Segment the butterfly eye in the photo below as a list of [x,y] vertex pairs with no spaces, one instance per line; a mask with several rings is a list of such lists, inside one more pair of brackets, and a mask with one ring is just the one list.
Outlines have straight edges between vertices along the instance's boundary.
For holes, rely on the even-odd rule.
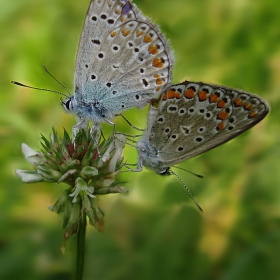
[[63,100],[62,104],[65,110],[67,111],[71,111],[72,109],[72,103],[71,98],[69,98],[64,102]]
[[171,175],[171,172],[169,167],[165,169],[156,173],[160,174],[158,175],[166,176]]

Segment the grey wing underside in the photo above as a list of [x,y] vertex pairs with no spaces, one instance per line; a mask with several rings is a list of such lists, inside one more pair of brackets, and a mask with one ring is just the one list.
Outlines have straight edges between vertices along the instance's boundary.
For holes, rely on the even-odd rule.
[[[186,82],[171,87],[171,90],[181,94],[180,99],[172,98],[163,101],[162,98],[159,102],[158,114],[152,126],[149,139],[151,146],[156,148],[159,152],[159,159],[163,162],[165,166],[171,166],[212,149],[236,137],[246,131],[259,122],[266,116],[269,111],[269,107],[266,102],[256,95],[250,93],[221,86],[199,83]],[[194,91],[194,97],[188,99],[183,96],[186,90],[191,87]],[[209,90],[208,98],[204,99],[203,93],[200,97],[198,93],[204,90]],[[216,94],[220,95],[218,99],[213,101]],[[210,94],[213,98],[210,103]],[[170,127],[170,133],[166,132]],[[164,122],[162,124],[162,118],[164,118]],[[181,117],[178,112],[181,112]],[[175,135],[173,140],[171,139]]]
[[[122,16],[121,11],[125,4],[123,1],[118,1],[110,7],[106,4],[110,1],[104,1],[92,0],[86,14],[86,15],[82,31],[79,42],[76,60],[75,77],[74,77],[76,88],[82,88],[85,83],[88,70],[89,69],[84,67],[94,56],[99,48],[100,45],[104,40],[109,33],[115,28],[119,27],[122,23],[119,18]],[[109,26],[108,21],[111,17],[114,21],[114,24],[110,25]],[[130,14],[131,19],[135,19],[136,15],[133,13]],[[113,14],[116,9],[120,11],[119,15]],[[106,16],[106,20],[102,20],[101,17],[103,14]],[[98,29],[93,24],[97,25],[98,22]],[[127,20],[126,16],[123,17]]]
[[79,45],[76,62],[75,77],[75,97],[77,101],[89,102],[92,94],[95,94],[97,100],[101,98],[106,109],[115,111],[122,110],[122,103],[118,101],[124,99],[126,102],[126,107],[131,106],[141,107],[157,94],[162,92],[169,84],[171,80],[171,71],[173,64],[173,56],[169,48],[168,43],[160,31],[141,14],[135,5],[131,5],[129,1],[100,1],[96,0],[91,2],[90,6],[87,13]]

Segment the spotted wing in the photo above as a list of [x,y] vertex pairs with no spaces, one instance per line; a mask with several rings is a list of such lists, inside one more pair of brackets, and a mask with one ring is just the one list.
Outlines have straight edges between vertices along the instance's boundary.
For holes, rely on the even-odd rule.
[[171,70],[173,63],[173,59],[166,40],[159,30],[140,13],[136,6],[125,0],[92,0],[88,10],[80,40],[76,61],[75,78],[75,100],[87,103],[92,101],[93,94],[96,99],[102,102],[102,106],[108,111],[112,112],[121,111],[130,107],[141,107],[156,94],[162,92],[171,81]]
[[200,154],[226,142],[244,132],[259,122],[266,116],[269,111],[269,107],[264,100],[254,94],[222,86],[201,83],[189,82],[184,83],[173,86],[161,96],[158,106],[158,112],[153,124],[148,124],[151,126],[149,134],[149,144],[159,152],[159,159],[167,167],[173,165]]

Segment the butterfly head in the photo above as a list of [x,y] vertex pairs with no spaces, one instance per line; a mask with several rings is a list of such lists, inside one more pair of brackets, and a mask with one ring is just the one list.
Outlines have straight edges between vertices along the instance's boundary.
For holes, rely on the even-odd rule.
[[72,112],[74,107],[73,106],[73,101],[74,97],[72,96],[68,96],[70,97],[66,97],[68,98],[64,100],[62,99],[61,98],[61,103],[66,112],[72,113],[70,112]]
[[162,170],[157,172],[157,174],[164,176],[174,175],[173,174],[173,173],[170,168],[171,167],[167,167],[163,169]]
[[80,119],[85,119],[93,121],[94,123],[107,122],[113,125],[114,125],[114,123],[110,121],[114,116],[114,114],[113,114],[104,108],[104,107],[100,101],[94,100],[91,102],[83,102],[79,101],[79,103],[75,98],[75,96],[67,96],[67,98],[65,99],[61,99],[61,103],[66,112],[69,113],[77,115]]
[[141,161],[141,166],[144,166],[160,175],[171,175],[170,171],[170,167],[166,167],[161,159],[161,156],[160,151],[157,150],[148,144],[146,143],[145,138],[142,138],[137,144],[137,148],[139,157],[139,161]]

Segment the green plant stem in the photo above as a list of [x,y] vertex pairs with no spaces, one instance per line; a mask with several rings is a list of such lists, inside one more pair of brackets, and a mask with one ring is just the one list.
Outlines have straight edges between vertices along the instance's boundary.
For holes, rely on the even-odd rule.
[[86,225],[87,225],[86,216],[84,212],[83,212],[81,216],[81,220],[79,222],[79,226],[77,236],[77,265],[76,276],[76,280],[82,280],[83,278],[84,267],[85,251],[85,245]]

